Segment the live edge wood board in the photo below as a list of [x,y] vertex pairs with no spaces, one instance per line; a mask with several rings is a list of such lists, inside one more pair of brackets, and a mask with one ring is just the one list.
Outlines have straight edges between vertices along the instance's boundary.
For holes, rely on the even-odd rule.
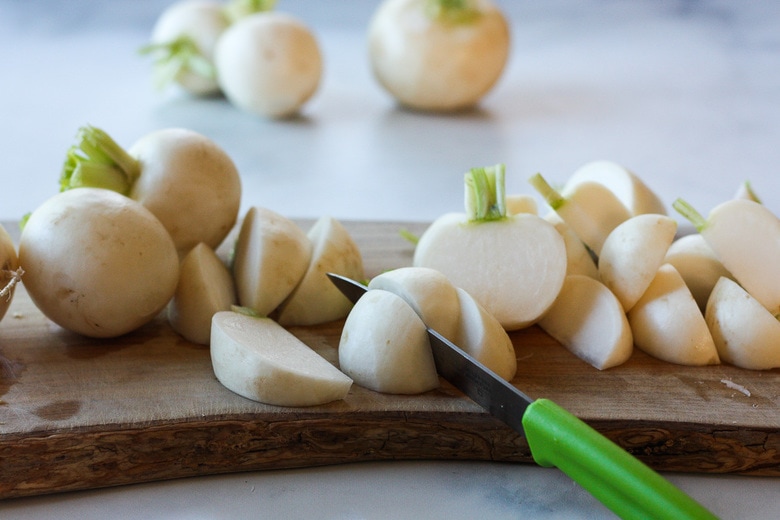
[[[0,329],[0,499],[216,473],[301,467],[374,460],[447,459],[532,463],[526,440],[492,417],[444,381],[440,389],[418,396],[383,395],[354,385],[346,400],[312,408],[281,408],[250,401],[228,391],[213,377],[208,348],[187,342],[171,330],[163,317],[135,332],[110,341],[89,339],[64,331],[43,317],[20,286]],[[684,367],[658,361],[637,350],[623,366],[601,372],[579,360],[539,329],[534,327],[512,334],[520,367],[513,384],[534,398],[546,397],[554,400],[657,470],[780,476],[780,371],[746,371],[726,365],[702,368]],[[426,228],[424,223],[344,222],[360,247],[369,277],[387,269],[411,264],[413,246],[398,234],[403,227],[418,235]],[[290,330],[335,364],[342,322]]]

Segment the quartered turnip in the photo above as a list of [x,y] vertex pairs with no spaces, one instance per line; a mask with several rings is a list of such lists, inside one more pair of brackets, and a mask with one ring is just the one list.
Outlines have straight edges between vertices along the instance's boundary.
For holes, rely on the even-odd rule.
[[209,246],[200,243],[191,250],[180,263],[180,275],[175,294],[168,306],[168,320],[173,329],[186,339],[199,344],[208,345],[210,340],[212,316],[218,312],[230,310],[236,301],[235,286],[230,272],[223,262]]
[[338,350],[340,368],[359,385],[378,392],[397,394],[418,394],[439,387],[439,381],[425,325],[418,315],[406,301],[392,292],[378,289],[367,291],[355,304],[347,317],[343,327]]
[[25,272],[24,283],[31,299],[44,315],[66,329],[91,337],[114,337],[134,330],[156,317],[173,296],[179,277],[179,257],[170,235],[155,216],[139,203],[112,191],[98,188],[80,188],[59,193],[46,201],[31,214],[22,231],[19,247],[19,262]]
[[220,383],[233,392],[249,399],[272,405],[295,407],[320,405],[346,398],[353,381],[326,359],[270,318],[253,316],[231,311],[224,311],[213,315],[210,350],[213,371]]
[[15,286],[21,279],[23,272],[19,267],[17,251],[11,237],[3,226],[0,224],[0,321],[4,317],[11,302],[14,294]]
[[569,275],[566,279],[558,297],[553,305],[539,322],[540,327],[579,358],[601,370],[620,365],[629,359],[633,351],[633,335],[624,311],[616,296],[601,282],[585,275]]
[[700,308],[704,312],[711,291],[721,277],[733,278],[717,257],[712,249],[698,232],[677,238],[670,246],[663,262],[673,265],[683,278]]
[[599,259],[598,268],[600,279],[617,297],[625,311],[630,310],[643,294],[655,276],[659,267],[664,263],[664,259],[670,245],[674,239],[677,228],[677,222],[668,216],[655,214],[640,214],[625,221],[616,227],[608,236],[603,245]]
[[720,360],[711,333],[699,308],[681,276],[670,264],[663,264],[658,270],[655,277],[643,295],[627,314],[634,338],[634,345],[652,356],[671,363],[696,366],[718,364]]
[[307,236],[312,245],[311,258],[302,279],[290,295],[278,308],[276,318],[280,324],[287,326],[314,325],[344,318],[352,308],[352,304],[336,287],[327,276],[328,273],[340,274],[355,280],[363,280],[365,275],[361,253],[348,231],[338,220],[329,216],[322,216],[308,231]]
[[438,218],[424,231],[415,249],[413,265],[435,269],[443,273],[454,285],[467,291],[496,318],[507,331],[531,325],[548,309],[556,297],[566,275],[567,261],[564,240],[552,224],[533,214],[506,215],[504,203],[504,165],[489,168],[475,168],[466,174],[466,213],[447,213]]
[[742,368],[764,370],[780,367],[780,322],[755,299],[734,281],[724,277],[719,280],[714,287],[706,307],[705,318],[722,361]]
[[303,277],[309,267],[312,254],[312,245],[310,239],[300,227],[289,219],[267,208],[253,207],[247,211],[242,223],[233,253],[232,270],[236,284],[239,302],[241,306],[250,308],[259,315],[266,316],[276,309],[293,291]]
[[176,128],[158,130],[144,136],[125,152],[105,131],[89,126],[80,129],[77,142],[69,151],[61,179],[61,190],[84,187],[97,187],[111,189],[140,202],[158,218],[170,234],[181,257],[201,241],[216,250],[236,222],[241,200],[241,184],[239,175],[234,163],[224,150],[209,138],[191,130]]
[[296,114],[318,89],[322,72],[322,58],[318,43],[311,30],[302,22],[289,14],[276,12],[262,12],[245,17],[234,23],[222,36],[216,46],[214,59],[218,73],[218,82],[228,100],[241,109],[256,115],[273,118],[281,118]]
[[567,275],[581,274],[596,279],[600,279],[597,266],[592,254],[571,227],[554,211],[551,211],[543,217],[544,219],[553,224],[564,240],[566,250],[567,264]]
[[509,26],[503,14],[491,0],[385,0],[380,5],[373,17],[368,30],[369,58],[374,75],[382,87],[402,104],[417,109],[431,111],[452,111],[473,106],[492,88],[501,76],[507,62],[510,45]]

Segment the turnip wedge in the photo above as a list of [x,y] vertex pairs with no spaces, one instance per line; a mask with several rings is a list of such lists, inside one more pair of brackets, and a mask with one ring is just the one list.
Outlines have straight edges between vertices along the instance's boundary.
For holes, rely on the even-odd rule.
[[640,214],[625,221],[616,227],[608,236],[602,248],[598,266],[601,281],[616,295],[625,311],[630,310],[647,288],[655,276],[659,267],[663,264],[666,253],[675,236],[677,228],[677,222],[666,215],[652,214]]
[[695,233],[680,237],[671,244],[665,256],[664,262],[673,265],[681,275],[701,310],[704,311],[711,292],[718,281],[721,277],[733,278],[717,257],[712,249],[700,234]]
[[287,218],[269,209],[258,207],[252,207],[247,212],[243,220],[234,249],[232,267],[237,289],[239,305],[253,309],[258,315],[266,316],[277,308],[293,291],[300,282],[309,267],[312,254],[312,244],[304,231],[296,224]]
[[652,356],[671,363],[695,366],[719,364],[720,360],[710,331],[699,308],[680,274],[669,264],[663,264],[658,270],[655,277],[643,295],[627,314],[634,338],[635,346]]
[[764,205],[748,199],[735,199],[724,202],[715,207],[705,219],[689,204],[679,198],[672,206],[694,225],[726,269],[731,273],[736,281],[775,317],[780,316],[780,231],[780,219]]
[[234,163],[224,150],[209,138],[190,130],[175,128],[162,129],[143,136],[127,152],[102,130],[88,125],[79,130],[76,143],[68,152],[60,181],[61,192],[72,188],[93,187],[110,189],[140,202],[160,220],[172,237],[181,257],[201,241],[215,250],[223,241],[237,220],[241,197],[240,177]]
[[510,43],[509,25],[502,13],[492,0],[385,0],[379,6],[370,23],[368,32],[369,58],[374,76],[385,90],[403,105],[416,109],[430,111],[452,111],[473,106],[492,88],[501,76],[508,58]]
[[535,323],[554,301],[566,275],[567,261],[564,239],[553,225],[537,215],[529,214],[506,215],[504,195],[504,165],[498,165],[487,168],[474,168],[465,175],[466,213],[448,213],[435,220],[423,233],[416,247],[413,260],[413,266],[433,268],[441,272],[456,286],[465,290],[471,295],[508,330],[520,329]]
[[202,243],[192,249],[181,262],[179,281],[174,295],[168,306],[168,320],[174,330],[188,340],[199,344],[208,345],[210,341],[212,316],[218,312],[229,310],[236,302],[235,285],[230,272],[223,262],[209,246]]
[[290,295],[280,306],[276,313],[276,320],[284,326],[302,326],[319,324],[343,318],[347,316],[353,304],[336,288],[327,276],[327,273],[336,273],[357,280],[365,279],[365,275],[361,253],[346,228],[335,217],[323,216],[311,227],[307,234],[312,246],[312,255],[303,278]]
[[1,321],[8,309],[12,300],[16,284],[21,280],[24,270],[19,268],[18,255],[12,239],[4,227],[0,224],[0,319]]
[[352,384],[352,380],[327,360],[270,318],[254,316],[232,311],[224,311],[213,315],[210,351],[214,374],[222,385],[233,392],[249,399],[272,405],[294,407],[321,405],[345,398]]
[[740,286],[733,280],[723,277],[718,281],[713,289],[706,307],[705,318],[722,361],[742,368],[764,370],[780,367],[780,322]]
[[633,336],[625,313],[618,299],[603,283],[584,275],[569,275],[566,279],[558,297],[553,305],[539,322],[541,328],[579,358],[601,370],[620,365],[629,359],[633,351]]
[[339,345],[339,364],[342,370],[359,385],[378,392],[396,394],[418,394],[437,388],[439,381],[427,333],[426,326],[409,304],[396,294],[380,289],[368,290],[357,302],[349,313],[343,327]]
[[566,222],[554,211],[549,212],[543,218],[554,225],[563,238],[565,243],[567,259],[567,275],[580,274],[599,280],[600,278],[597,265],[590,251]]
[[179,277],[179,260],[172,238],[156,217],[140,203],[112,191],[98,188],[81,188],[60,193],[50,198],[32,212],[22,231],[19,247],[19,263],[25,271],[24,284],[31,299],[43,314],[63,328],[91,337],[115,337],[134,330],[150,321],[160,313],[174,294]]

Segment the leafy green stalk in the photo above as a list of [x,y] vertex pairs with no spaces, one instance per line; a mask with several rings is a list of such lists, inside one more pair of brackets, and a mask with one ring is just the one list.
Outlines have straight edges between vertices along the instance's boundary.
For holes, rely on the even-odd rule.
[[276,4],[276,0],[230,0],[225,6],[223,11],[226,17],[231,24],[245,17],[255,13],[274,10]]
[[86,126],[79,129],[77,136],[77,143],[70,148],[67,153],[60,179],[60,191],[82,187],[96,187],[108,189],[127,195],[140,174],[140,166],[137,160],[131,156],[122,148],[104,131],[92,126]]
[[698,232],[702,231],[706,225],[706,220],[692,205],[680,198],[678,198],[673,202],[672,207],[685,218],[691,222]]
[[465,204],[467,216],[470,221],[482,221],[499,220],[506,217],[505,170],[504,164],[498,164],[494,166],[481,168],[472,168],[465,176]]
[[457,25],[470,24],[475,22],[481,15],[481,14],[474,0],[428,0],[425,5],[426,12],[430,18],[446,24]]
[[529,179],[529,182],[544,199],[549,206],[554,210],[559,209],[567,200],[554,188],[548,183],[540,173],[537,173]]
[[139,53],[154,55],[154,73],[156,86],[161,89],[173,83],[181,74],[188,72],[202,77],[206,79],[216,79],[216,70],[214,65],[203,53],[193,39],[187,36],[181,36],[169,42],[149,44],[139,49]]

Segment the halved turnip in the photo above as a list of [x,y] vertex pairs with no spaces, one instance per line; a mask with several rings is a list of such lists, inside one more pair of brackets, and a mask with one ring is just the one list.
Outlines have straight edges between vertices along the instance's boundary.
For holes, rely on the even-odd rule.
[[658,270],[655,277],[643,295],[627,314],[634,338],[635,346],[652,356],[665,361],[682,365],[707,365],[718,364],[720,360],[712,336],[700,310],[684,281],[674,267],[669,264],[663,264]]
[[213,315],[210,352],[214,373],[220,383],[233,392],[249,399],[272,405],[295,407],[320,405],[345,398],[352,384],[352,380],[327,360],[270,318],[253,316],[231,311],[223,311]]
[[410,305],[399,296],[389,291],[376,289],[367,291],[357,302],[349,313],[343,327],[338,350],[340,367],[356,384],[378,392],[397,394],[418,394],[437,388],[439,381],[427,333],[426,326]]
[[179,279],[175,293],[168,306],[168,320],[174,330],[188,340],[199,344],[208,345],[210,340],[212,318],[217,312],[230,310],[236,301],[234,281],[229,270],[213,250],[205,244],[200,243],[191,250],[181,262]]
[[4,317],[11,302],[14,294],[15,286],[21,279],[23,272],[19,267],[17,251],[12,239],[4,227],[0,224],[0,321]]
[[25,271],[24,284],[33,302],[50,319],[64,328],[91,337],[114,337],[131,331],[152,320],[165,306],[174,294],[179,276],[179,258],[170,235],[155,216],[139,203],[112,191],[98,188],[80,188],[59,193],[46,201],[31,214],[22,231],[19,247],[19,263]]
[[721,277],[733,278],[717,257],[712,249],[698,232],[678,238],[671,244],[663,262],[673,265],[681,275],[701,310],[704,311],[711,292],[715,285]]
[[253,207],[246,212],[235,245],[233,256],[232,269],[236,284],[239,302],[241,306],[253,309],[258,315],[265,316],[275,310],[293,291],[302,279],[310,264],[312,253],[312,244],[304,231],[291,220],[267,208]]
[[780,367],[780,322],[753,297],[733,280],[723,277],[715,285],[706,306],[705,318],[722,361],[742,368],[764,370]]
[[352,303],[337,289],[327,276],[327,273],[335,273],[357,280],[365,279],[365,275],[361,253],[348,231],[338,220],[329,216],[323,216],[311,227],[307,234],[312,246],[311,258],[302,279],[290,295],[278,308],[276,318],[280,324],[287,326],[319,324],[343,318],[347,315],[352,307]]
[[624,310],[616,296],[601,282],[585,275],[568,275],[558,297],[553,305],[539,322],[541,328],[579,358],[601,370],[620,365],[629,359],[633,351],[633,336]]

